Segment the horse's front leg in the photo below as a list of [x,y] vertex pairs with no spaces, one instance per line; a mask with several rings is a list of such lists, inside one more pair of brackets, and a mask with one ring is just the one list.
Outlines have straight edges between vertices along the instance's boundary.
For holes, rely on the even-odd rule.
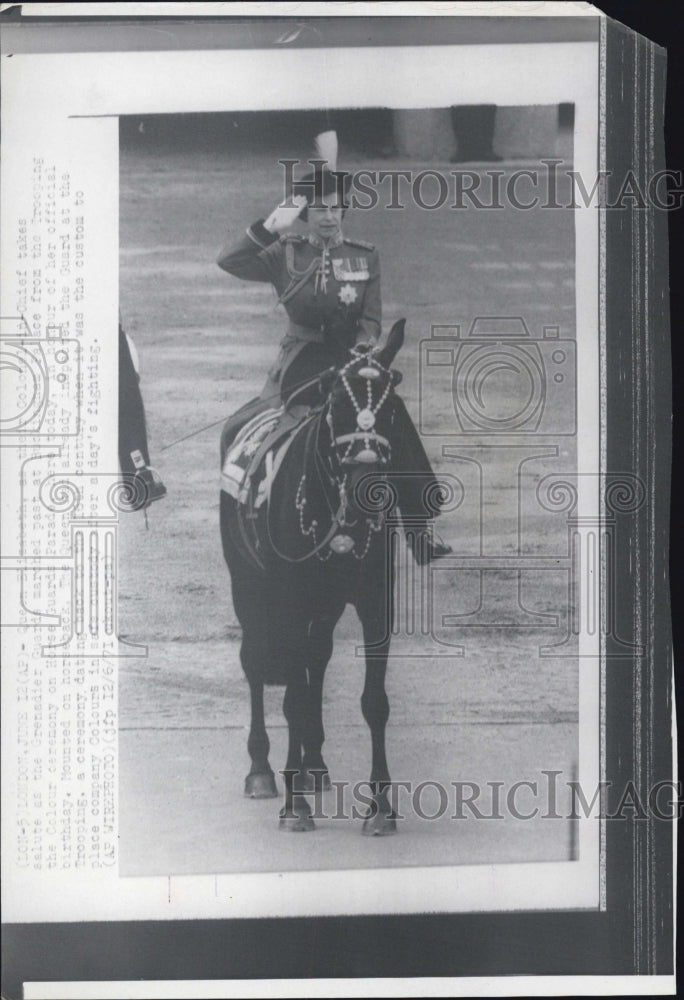
[[370,780],[372,799],[369,815],[365,818],[362,831],[365,836],[385,836],[396,832],[396,817],[389,800],[391,782],[386,754],[386,727],[389,716],[389,702],[385,687],[385,680],[389,650],[389,631],[385,616],[364,617],[362,621],[364,639],[367,649],[365,682],[361,700],[362,713],[370,729],[372,758]]
[[248,751],[252,762],[250,771],[245,780],[244,794],[248,797],[258,799],[276,797],[278,793],[274,774],[269,763],[270,744],[265,725],[264,710],[264,686],[262,680],[253,675],[248,677],[251,700],[251,717],[248,741]]
[[264,632],[262,614],[254,594],[262,594],[262,600],[267,600],[268,594],[263,579],[245,559],[235,542],[237,506],[232,497],[221,490],[220,499],[220,523],[223,552],[231,576],[233,605],[243,631],[240,653],[241,664],[250,688],[251,715],[248,750],[251,760],[251,767],[244,784],[244,794],[251,798],[271,798],[277,795],[274,775],[268,760],[270,747],[264,719],[263,677],[266,666],[269,662],[271,645],[268,634]]
[[305,753],[303,763],[308,776],[309,787],[317,792],[329,790],[331,785],[328,769],[322,755],[322,748],[325,738],[322,714],[323,688],[325,672],[333,651],[333,636],[335,627],[344,609],[344,602],[330,613],[314,619],[309,626],[309,685],[310,689],[312,717],[311,721],[310,744],[304,747]]
[[311,745],[313,709],[312,695],[305,667],[303,663],[294,671],[287,685],[283,705],[284,714],[288,724],[288,754],[284,772],[285,786],[285,802],[280,814],[280,829],[292,832],[305,832],[314,829],[312,792],[309,787],[308,775],[304,763],[302,748]]

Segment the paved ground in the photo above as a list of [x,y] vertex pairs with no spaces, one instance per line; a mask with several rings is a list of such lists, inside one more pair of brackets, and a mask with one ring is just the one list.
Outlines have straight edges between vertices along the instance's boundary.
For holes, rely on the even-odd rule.
[[[277,801],[245,801],[247,690],[238,662],[239,634],[218,536],[218,427],[166,452],[161,449],[185,433],[222,418],[258,391],[283,326],[269,289],[228,278],[212,262],[227,233],[265,213],[278,194],[279,175],[269,156],[130,148],[121,151],[121,305],[124,321],[139,350],[153,457],[170,495],[150,509],[148,531],[141,514],[127,516],[121,526],[119,631],[131,641],[148,644],[148,656],[123,660],[120,667],[121,873],[128,875],[568,859],[573,851],[573,830],[568,822],[450,820],[454,798],[442,820],[429,822],[408,814],[398,837],[373,842],[359,836],[359,821],[324,820],[310,837],[289,837],[277,833]],[[449,567],[436,578],[432,637],[402,634],[395,643],[388,685],[392,709],[387,748],[394,778],[421,782],[540,780],[542,769],[560,769],[569,781],[577,758],[577,663],[572,657],[539,657],[539,647],[563,640],[568,583],[560,569],[522,574],[518,604],[512,611],[507,603],[519,582],[504,570],[481,576]],[[418,412],[418,344],[435,322],[468,325],[476,315],[522,316],[537,337],[545,324],[559,325],[561,338],[574,338],[572,215],[568,212],[425,212],[414,208],[405,212],[358,212],[348,230],[377,243],[382,257],[385,324],[404,314],[408,319],[401,392],[415,416]],[[456,472],[467,486],[476,459],[491,477],[488,510],[470,502],[442,519],[441,530],[463,556],[476,551],[484,522],[490,551],[516,553],[518,512],[524,526],[523,552],[528,555],[562,555],[566,529],[564,521],[525,503],[544,474],[575,468],[574,439],[559,439],[557,456],[536,458],[516,477],[516,449],[503,450],[489,462],[485,451],[469,453],[469,462],[443,456],[441,438],[429,437],[426,444],[438,471]],[[364,667],[353,651],[360,637],[351,611],[341,622],[325,689],[326,753],[333,779],[354,782],[367,778],[371,748],[358,703]],[[268,714],[274,769],[285,761],[281,689],[268,690]],[[435,430],[449,414],[449,389],[429,388]],[[477,629],[446,627],[444,615],[476,613],[480,601],[483,610]],[[453,656],[454,643],[463,643],[465,656]],[[559,614],[558,628],[540,616]],[[425,810],[438,807],[426,793]]]

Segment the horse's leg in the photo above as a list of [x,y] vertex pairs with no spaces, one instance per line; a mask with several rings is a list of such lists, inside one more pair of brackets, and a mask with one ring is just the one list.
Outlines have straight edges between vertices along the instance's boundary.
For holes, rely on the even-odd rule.
[[278,795],[274,774],[268,760],[270,744],[265,725],[264,712],[264,685],[260,678],[247,674],[251,699],[251,717],[248,741],[248,750],[252,763],[250,771],[245,780],[245,796],[253,798],[272,798]]
[[221,490],[220,501],[220,525],[224,556],[231,575],[233,605],[243,633],[240,655],[243,670],[249,683],[251,700],[251,717],[248,750],[252,763],[250,771],[245,780],[244,795],[253,798],[272,798],[278,795],[274,775],[268,760],[270,747],[264,719],[263,684],[263,671],[269,656],[269,640],[264,631],[256,595],[263,592],[264,583],[253,567],[246,563],[235,543],[231,529],[234,525],[237,514],[235,501]]
[[312,697],[304,664],[302,660],[294,670],[286,687],[283,709],[288,725],[288,754],[284,773],[285,783],[285,802],[280,814],[280,829],[292,832],[305,832],[315,828],[315,823],[311,815],[313,803],[308,800],[313,793],[308,790],[303,760],[302,748],[309,745],[311,741]]
[[322,702],[324,677],[328,661],[320,661],[311,668],[309,678],[312,716],[311,723],[311,741],[309,746],[305,748],[306,753],[302,763],[306,773],[307,785],[317,792],[329,790],[331,786],[328,768],[322,755],[322,746],[325,739],[325,735],[322,717]]
[[287,680],[283,704],[283,710],[288,726],[288,753],[284,772],[285,784],[285,803],[280,815],[280,829],[301,832],[313,829],[315,825],[311,815],[313,803],[312,797],[307,798],[307,784],[303,761],[303,749],[312,745],[312,700],[307,668],[309,647],[308,618],[299,605],[299,595],[290,578],[286,577],[277,586],[279,638],[279,653],[282,668]]
[[365,681],[361,702],[362,713],[370,729],[372,757],[370,781],[373,798],[370,813],[364,821],[362,834],[381,836],[396,833],[396,818],[388,798],[391,782],[386,755],[385,733],[389,714],[389,702],[385,688],[385,680],[389,648],[389,632],[386,613],[372,615],[360,610],[364,639],[367,649],[372,648],[372,656],[367,655]]
[[325,737],[322,715],[323,688],[325,672],[333,651],[333,635],[335,627],[344,609],[344,603],[339,608],[312,621],[309,630],[309,681],[312,713],[310,737],[312,742],[305,749],[304,766],[310,777],[310,786],[317,791],[329,790],[331,786],[328,770],[322,755],[322,747]]

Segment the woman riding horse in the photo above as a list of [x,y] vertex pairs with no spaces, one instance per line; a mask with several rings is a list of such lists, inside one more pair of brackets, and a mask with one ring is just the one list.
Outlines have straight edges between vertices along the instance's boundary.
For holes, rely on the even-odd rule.
[[[241,279],[272,283],[290,321],[277,358],[260,396],[239,410],[227,423],[222,434],[222,462],[228,444],[238,429],[280,395],[287,400],[295,386],[330,367],[341,368],[349,361],[351,350],[369,352],[376,346],[381,330],[380,258],[373,244],[345,237],[342,230],[350,178],[348,174],[319,167],[294,185],[290,202],[277,207],[266,219],[254,222],[237,242],[228,242],[217,257],[220,268]],[[403,403],[398,398],[395,413],[397,428],[392,470],[401,473],[395,483],[402,519],[413,528],[408,536],[415,559],[422,564],[450,553],[451,547],[434,539],[429,526],[437,512],[435,500],[440,491],[420,437]],[[281,235],[300,215],[308,224],[308,236],[291,234]]]
[[389,707],[385,678],[393,627],[396,533],[386,515],[397,500],[387,475],[397,437],[399,400],[393,389],[401,377],[390,366],[403,341],[404,319],[395,324],[384,347],[378,353],[353,355],[340,371],[326,371],[317,379],[324,402],[306,410],[286,432],[287,437],[271,467],[266,502],[255,503],[262,490],[252,477],[243,489],[243,500],[221,490],[220,517],[223,552],[230,572],[233,607],[242,629],[240,659],[251,690],[251,720],[247,746],[252,764],[244,785],[249,798],[271,798],[278,794],[269,758],[270,746],[264,718],[264,683],[285,684],[283,709],[288,725],[288,747],[285,771],[285,802],[280,814],[280,829],[299,832],[315,829],[312,805],[330,783],[322,749],[325,738],[322,711],[323,678],[332,653],[334,630],[347,605],[354,606],[362,627],[366,662],[361,708],[371,734],[370,798],[362,830],[366,836],[385,836],[397,830],[385,744]]

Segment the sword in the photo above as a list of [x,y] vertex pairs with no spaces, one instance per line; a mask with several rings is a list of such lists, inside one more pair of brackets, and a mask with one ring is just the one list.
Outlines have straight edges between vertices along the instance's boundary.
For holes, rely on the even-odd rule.
[[[161,448],[160,453],[168,450],[174,446],[217,426],[222,423],[233,414],[227,414],[215,421],[210,423],[175,440],[169,444]],[[292,388],[292,392],[313,384],[321,379],[325,374],[336,370],[333,365],[330,368],[323,370],[316,375],[312,377],[295,384]],[[282,393],[276,392],[269,396],[263,398],[263,403],[280,397]]]

